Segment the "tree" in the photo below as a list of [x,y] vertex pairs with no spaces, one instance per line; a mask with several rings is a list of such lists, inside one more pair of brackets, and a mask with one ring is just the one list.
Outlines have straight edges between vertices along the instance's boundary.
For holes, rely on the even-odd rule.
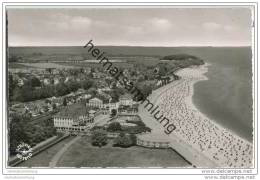
[[72,82],[67,83],[67,86],[70,92],[73,92],[78,90],[80,86],[80,84],[75,81],[70,81]]
[[41,84],[40,80],[36,77],[32,77],[29,82],[32,87],[37,87],[41,86]]
[[10,125],[9,135],[10,139],[10,151],[11,155],[14,154],[16,154],[16,149],[19,144],[23,142],[25,143],[29,143],[29,139],[30,139],[27,134],[28,129],[26,127],[27,123],[28,125],[27,119],[29,119],[29,117],[27,116],[23,116],[15,114],[14,115],[12,118],[11,116]]
[[32,94],[33,92],[33,90],[31,86],[26,86],[28,85],[24,86],[20,88],[15,88],[13,96],[13,98],[16,102],[17,101],[25,102],[33,100]]
[[123,148],[129,147],[133,145],[133,142],[129,135],[126,135],[126,134],[122,132],[122,134],[121,132],[117,138],[115,138],[114,142],[114,146],[125,147]]
[[22,58],[15,55],[11,55],[9,58],[9,62],[18,62],[21,58],[22,60]]
[[107,144],[107,135],[105,131],[101,129],[96,129],[98,130],[94,130],[92,134],[91,139],[92,145],[101,147]]
[[8,91],[9,99],[12,100],[14,94],[14,90],[17,86],[17,81],[13,78],[12,74],[9,74],[8,77]]
[[10,119],[9,135],[10,139],[10,144],[9,148],[10,152],[11,155],[15,155],[17,153],[16,150],[17,146],[22,142],[27,143],[32,146],[33,146],[48,138],[53,136],[56,135],[56,130],[54,126],[53,127],[53,122],[51,118],[43,120],[43,121],[34,124],[30,123],[31,121],[30,117],[27,115],[22,115],[14,114]]
[[63,106],[67,106],[67,99],[65,97],[63,100]]
[[57,106],[54,102],[52,105],[53,110],[54,110],[58,107]]
[[115,109],[112,109],[111,112],[111,117],[112,117],[116,116],[117,112]]
[[47,99],[45,99],[45,103],[47,104],[50,104],[51,102],[51,100]]
[[86,80],[84,81],[83,81],[81,85],[83,89],[84,88],[86,90],[87,90],[93,86],[94,84],[95,83],[91,80]]
[[135,134],[130,134],[130,136],[129,136],[132,141],[132,145],[136,145],[137,139],[137,138]]
[[61,96],[65,95],[69,93],[69,90],[67,86],[63,83],[60,83],[56,85],[55,88],[56,92],[55,90],[55,96]]
[[122,129],[122,128],[119,122],[113,122],[111,123],[110,123],[107,129],[109,132],[115,132],[123,130]]
[[149,96],[152,92],[153,85],[144,84],[140,84],[138,87],[138,88],[142,93],[144,97],[145,98]]

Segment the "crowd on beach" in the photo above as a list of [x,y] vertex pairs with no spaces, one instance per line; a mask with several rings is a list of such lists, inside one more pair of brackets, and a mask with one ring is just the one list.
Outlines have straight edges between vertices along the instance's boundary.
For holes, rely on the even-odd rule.
[[253,160],[253,147],[251,143],[243,139],[226,129],[217,124],[212,120],[211,120],[203,114],[192,104],[193,84],[198,81],[203,80],[206,78],[203,74],[203,69],[197,68],[189,68],[180,72],[181,80],[180,80],[168,85],[160,91],[160,96],[156,102],[161,108],[163,114],[171,119],[177,128],[173,133],[198,151],[202,153],[221,167],[231,167],[235,168],[240,167],[252,167],[253,165],[252,158]]

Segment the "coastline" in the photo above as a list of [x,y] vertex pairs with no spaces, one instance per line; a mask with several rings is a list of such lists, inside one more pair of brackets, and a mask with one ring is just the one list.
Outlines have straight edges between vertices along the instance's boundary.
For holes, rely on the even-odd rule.
[[[208,117],[199,110],[193,102],[194,86],[198,81],[209,80],[204,74],[208,71],[207,67],[211,64],[206,64],[198,67],[191,67],[178,70],[179,71],[175,73],[182,78],[158,89],[153,92],[149,99],[156,104],[161,107],[163,114],[167,114],[167,117],[172,117],[172,121],[176,124],[178,124],[175,132],[168,136],[172,144],[172,148],[176,150],[195,165],[201,167],[252,167],[253,163],[252,161],[253,157],[253,152],[252,154],[253,147],[252,143],[234,133],[231,130],[227,129]],[[163,133],[158,126],[150,122],[146,122],[148,126],[154,131],[159,132]],[[183,151],[188,147],[192,148],[186,152]],[[179,143],[178,143],[173,139],[178,139]],[[212,162],[206,165],[208,161]],[[150,121],[154,121],[151,118]]]
[[[201,112],[200,109],[194,102],[193,95],[194,97],[194,88],[195,84],[201,81],[205,81],[209,80],[207,76],[205,76],[205,73],[209,72],[208,71],[207,69],[207,71],[202,73],[202,74],[204,77],[205,78],[197,81],[194,81],[191,86],[191,91],[189,104],[195,108],[193,109],[197,109],[197,111],[198,111],[206,117],[204,118],[206,118],[214,122],[215,125],[220,127],[228,131],[237,136],[244,141],[248,142],[246,143],[251,143],[252,145],[252,142],[251,142],[246,139],[242,137],[234,131],[231,129],[225,127],[216,121],[212,118],[211,118],[204,113]],[[206,63],[204,67],[208,68],[208,66],[212,66],[210,65],[212,64]]]
[[[193,99],[194,93],[194,85],[199,82],[201,81],[205,81],[209,80],[207,76],[204,74],[208,72],[208,66],[212,65],[209,63],[205,63],[205,64],[201,66],[203,66],[203,68],[206,68],[205,71],[201,72],[201,79],[199,79],[195,81],[191,82],[190,91],[190,95],[188,96],[187,103],[188,104],[194,109],[198,111],[202,115],[206,118],[212,121],[217,126],[230,132],[234,135],[237,136],[244,141],[245,141],[252,144],[253,143],[244,138],[239,135],[235,132],[230,129],[224,127],[224,126],[217,122],[213,119],[209,117],[204,113],[201,112],[199,107],[195,104]],[[177,74],[180,72],[181,74],[181,70],[184,70],[186,69],[182,69],[179,71],[175,73]]]

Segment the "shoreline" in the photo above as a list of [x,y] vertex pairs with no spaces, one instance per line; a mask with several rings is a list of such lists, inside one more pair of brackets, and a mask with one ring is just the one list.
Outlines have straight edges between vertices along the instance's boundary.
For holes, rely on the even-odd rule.
[[[252,142],[251,142],[246,139],[242,137],[234,131],[230,129],[225,127],[212,118],[211,118],[206,114],[201,112],[199,107],[194,102],[194,101],[193,97],[195,92],[194,91],[194,85],[199,82],[204,81],[206,81],[210,79],[204,74],[208,72],[208,66],[212,65],[209,63],[205,63],[203,66],[202,64],[203,68],[207,68],[207,71],[206,71],[201,74],[203,76],[201,80],[194,81],[192,82],[190,87],[191,89],[190,93],[191,93],[189,97],[188,96],[189,100],[187,103],[199,112],[200,112],[201,115],[206,116],[204,117],[208,119],[213,122],[214,122],[215,125],[230,132],[234,135],[237,136],[244,141],[248,142],[246,143],[251,143],[252,145]],[[181,71],[186,69],[180,69],[180,71]],[[178,72],[175,73],[178,74]]]
[[[193,102],[194,86],[198,81],[209,80],[204,74],[208,71],[209,64],[205,64],[205,65],[180,69],[176,74],[181,77],[181,79],[170,83],[154,91],[149,98],[155,104],[161,107],[162,113],[167,115],[175,125],[177,123],[177,128],[170,136],[166,136],[172,144],[172,148],[176,150],[185,157],[192,163],[199,167],[253,167],[253,147],[252,143],[241,137],[229,129],[227,129],[208,117],[199,110]],[[156,123],[159,122],[150,122],[155,120],[148,117],[148,116],[144,111],[144,121],[152,130],[157,132],[159,130],[162,136],[165,136]],[[147,122],[146,118],[150,118]]]

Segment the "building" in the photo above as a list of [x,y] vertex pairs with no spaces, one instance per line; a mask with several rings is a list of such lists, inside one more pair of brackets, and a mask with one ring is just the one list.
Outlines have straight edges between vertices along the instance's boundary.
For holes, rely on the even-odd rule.
[[92,95],[90,94],[84,94],[83,97],[84,99],[88,99],[91,98]]
[[20,86],[20,87],[24,85],[24,79],[20,78],[18,80],[18,86]]
[[118,113],[119,103],[115,102],[115,103],[110,102],[105,104],[104,104],[102,109],[104,112],[104,114],[108,114],[112,112],[113,109],[117,111]]
[[78,103],[79,104],[74,104],[66,107],[65,109],[61,110],[58,114],[53,117],[54,121],[54,127],[56,127],[57,131],[60,132],[74,134],[84,134],[88,132],[92,127],[94,122],[94,117],[90,117],[89,114],[89,108],[87,108],[84,104]]
[[103,106],[103,101],[100,99],[95,97],[95,98],[90,99],[89,102],[90,103],[87,103],[88,106],[93,107],[102,108]]
[[125,106],[132,106],[134,103],[132,98],[130,94],[125,94],[121,96],[120,96],[119,100],[119,104]]
[[44,86],[45,85],[49,85],[51,82],[49,78],[44,78],[43,81]]
[[53,81],[54,85],[56,85],[60,83],[60,81],[58,77],[56,77],[53,79],[54,83]]

